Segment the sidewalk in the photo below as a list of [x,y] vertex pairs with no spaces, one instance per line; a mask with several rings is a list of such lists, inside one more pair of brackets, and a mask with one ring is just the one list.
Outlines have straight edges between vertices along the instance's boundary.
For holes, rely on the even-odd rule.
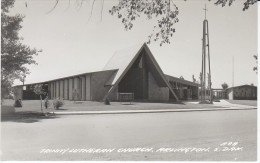
[[[215,111],[234,110],[248,110],[257,109],[257,107],[253,106],[244,105],[232,104],[224,100],[219,101],[221,102],[216,102],[212,105],[217,107],[213,108],[205,108],[187,109],[159,109],[141,110],[143,109],[137,110],[109,110],[103,111],[105,110],[93,111],[64,111],[60,112],[58,111],[54,111],[55,114],[60,115],[73,115],[92,114],[119,114],[138,113],[155,113],[174,112],[185,112],[204,111]],[[198,104],[198,102],[191,102],[194,104]]]
[[[257,106],[245,105],[237,104],[233,104],[225,100],[220,100],[220,102],[213,102],[213,106],[226,107],[231,108],[229,107],[236,108],[257,108]],[[200,102],[186,102],[189,103],[193,104],[197,104]]]
[[[118,102],[111,102],[111,105],[106,105],[102,102],[88,101],[81,101],[77,102],[69,101],[64,101],[65,105],[58,110],[54,110],[52,106],[47,109],[43,109],[44,113],[54,113],[57,115],[70,115],[93,114],[119,114],[142,113],[153,113],[176,112],[183,112],[206,111],[213,111],[236,110],[247,110],[256,109],[258,106],[253,106],[236,104],[232,104],[225,100],[221,100],[220,102],[214,102],[214,104],[199,104],[199,102],[191,102],[193,101],[188,102],[188,101],[181,104],[167,103],[154,103],[136,102],[130,105]],[[23,112],[41,112],[40,107],[40,100],[28,100],[23,102],[23,107],[19,108],[15,108],[15,112],[19,114]],[[15,102],[13,101],[7,101],[6,99],[5,103],[11,105]]]

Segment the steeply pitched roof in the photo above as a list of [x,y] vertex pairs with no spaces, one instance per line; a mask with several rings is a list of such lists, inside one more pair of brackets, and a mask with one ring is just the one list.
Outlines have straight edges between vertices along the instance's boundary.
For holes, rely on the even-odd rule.
[[136,60],[142,51],[145,50],[146,53],[148,57],[149,62],[152,66],[153,68],[153,72],[158,75],[160,79],[157,80],[161,81],[159,83],[169,88],[170,92],[175,96],[176,100],[178,100],[178,98],[172,89],[169,83],[160,67],[156,61],[150,50],[146,44],[145,42],[144,44],[140,45],[133,46],[133,47],[122,50],[116,52],[106,65],[103,70],[115,69],[119,70],[113,75],[111,77],[106,84],[106,85],[110,85],[112,86],[107,94],[104,98],[105,98],[114,90],[117,85],[128,71]]
[[121,50],[115,52],[114,54],[104,67],[103,70],[119,69],[118,70],[115,74],[116,75],[111,76],[111,78],[107,81],[106,85],[114,85],[115,83],[118,79],[124,72],[129,64],[133,62],[136,58],[140,52],[144,44],[137,44],[137,45]]

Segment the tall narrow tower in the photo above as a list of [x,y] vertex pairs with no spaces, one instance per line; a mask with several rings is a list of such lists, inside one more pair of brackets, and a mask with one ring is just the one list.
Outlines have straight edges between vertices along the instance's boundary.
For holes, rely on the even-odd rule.
[[[201,80],[201,90],[200,94],[201,98],[201,102],[199,103],[212,103],[212,95],[211,84],[212,86],[211,80],[211,76],[210,61],[210,57],[209,40],[209,36],[208,21],[206,18],[206,13],[207,11],[206,4],[204,9],[205,11],[205,18],[203,22],[203,29],[202,48],[202,69],[200,78]],[[208,67],[208,72],[207,70]]]

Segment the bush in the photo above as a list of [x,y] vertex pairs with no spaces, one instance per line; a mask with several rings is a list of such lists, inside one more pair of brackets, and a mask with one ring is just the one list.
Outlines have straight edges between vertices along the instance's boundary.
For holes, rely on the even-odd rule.
[[104,102],[106,106],[107,105],[110,105],[110,102],[108,98],[106,98]]
[[64,105],[64,101],[61,99],[57,98],[57,99],[53,101],[53,107],[56,109],[58,109]]
[[22,102],[19,98],[19,100],[16,100],[14,104],[14,107],[22,107]]

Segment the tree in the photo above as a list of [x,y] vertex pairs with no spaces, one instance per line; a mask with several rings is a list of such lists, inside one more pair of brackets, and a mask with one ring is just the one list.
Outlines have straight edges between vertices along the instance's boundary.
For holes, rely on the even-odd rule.
[[258,55],[254,55],[253,57],[254,57],[256,61],[256,65],[257,66],[253,67],[253,71],[256,71],[257,74],[258,70],[258,65],[257,67],[258,61]]
[[229,87],[227,83],[225,83],[225,82],[221,85],[224,90],[228,88]]
[[[166,43],[170,44],[170,39],[175,32],[174,24],[179,22],[178,16],[179,12],[178,7],[174,4],[173,0],[118,0],[118,4],[112,7],[109,11],[110,14],[118,17],[121,21],[126,31],[130,30],[133,28],[135,20],[136,20],[142,16],[147,18],[148,20],[153,18],[157,20],[157,24],[154,27],[152,33],[148,37],[148,45],[152,41],[160,41],[160,46]],[[235,0],[212,0],[215,1],[215,5],[221,5],[223,8],[227,3],[230,7]],[[243,11],[247,10],[249,7],[257,2],[257,0],[244,0],[244,6]],[[91,17],[94,5],[97,0],[92,0],[91,4],[91,8],[90,17]],[[85,0],[75,0],[77,4],[81,7]],[[58,4],[60,0],[55,0],[55,4],[49,12],[53,11]],[[102,18],[102,14],[103,10],[104,0],[101,0],[102,4],[101,5],[101,20]],[[69,0],[69,5],[71,1]],[[27,6],[27,2],[25,5]],[[188,1],[184,0],[182,1]],[[209,0],[207,1],[213,1]]]
[[[113,15],[117,15],[122,22],[126,31],[131,30],[133,26],[133,22],[140,16],[145,15],[148,19],[157,18],[157,25],[155,25],[152,33],[148,37],[149,39],[147,43],[150,44],[151,40],[156,41],[160,40],[160,46],[166,43],[170,44],[170,37],[172,37],[175,31],[175,29],[173,25],[179,21],[178,17],[179,11],[177,6],[173,2],[173,0],[131,0],[133,1],[125,0],[119,0],[118,6],[113,6],[109,12]],[[215,5],[222,5],[222,7],[226,6],[227,1],[230,7],[234,0],[216,0]],[[248,6],[255,4],[258,0],[246,0],[244,4],[243,12],[250,7]],[[188,0],[183,0],[186,1]]]
[[197,82],[195,77],[193,73],[192,78],[193,82],[196,83]]
[[150,44],[151,40],[156,41],[160,41],[160,46],[165,43],[170,43],[170,42],[169,38],[173,36],[175,29],[173,25],[179,21],[180,20],[176,17],[179,13],[178,7],[170,0],[146,0],[148,1],[136,0],[130,1],[124,0],[120,0],[117,6],[113,6],[111,10],[109,10],[110,14],[113,15],[117,15],[119,19],[121,19],[122,22],[124,26],[125,30],[131,30],[133,26],[133,22],[139,17],[142,16],[140,15],[146,16],[147,19],[157,18],[157,25],[154,26],[153,33],[147,37],[149,38],[148,44],[149,42]]
[[42,103],[42,95],[46,95],[47,94],[44,89],[43,86],[43,84],[37,84],[31,87],[33,88],[30,89],[33,89],[33,92],[38,95],[39,95],[41,103],[41,110],[43,114]]
[[11,87],[15,79],[21,79],[29,73],[29,69],[25,65],[36,64],[35,59],[34,61],[33,56],[37,55],[39,51],[33,48],[33,49],[26,45],[22,44],[21,39],[18,34],[19,30],[22,28],[21,23],[23,20],[24,16],[17,14],[13,16],[9,15],[9,9],[13,7],[15,0],[1,0],[1,20],[2,18],[1,25],[1,93],[3,98],[11,92]]
[[[217,5],[221,5],[222,7],[226,6],[227,2],[230,7],[235,0],[216,0],[215,4]],[[244,6],[243,11],[244,11],[248,9],[249,9],[250,5],[255,5],[253,4],[257,3],[257,0],[247,0],[244,2]],[[210,1],[212,0],[208,0]]]

